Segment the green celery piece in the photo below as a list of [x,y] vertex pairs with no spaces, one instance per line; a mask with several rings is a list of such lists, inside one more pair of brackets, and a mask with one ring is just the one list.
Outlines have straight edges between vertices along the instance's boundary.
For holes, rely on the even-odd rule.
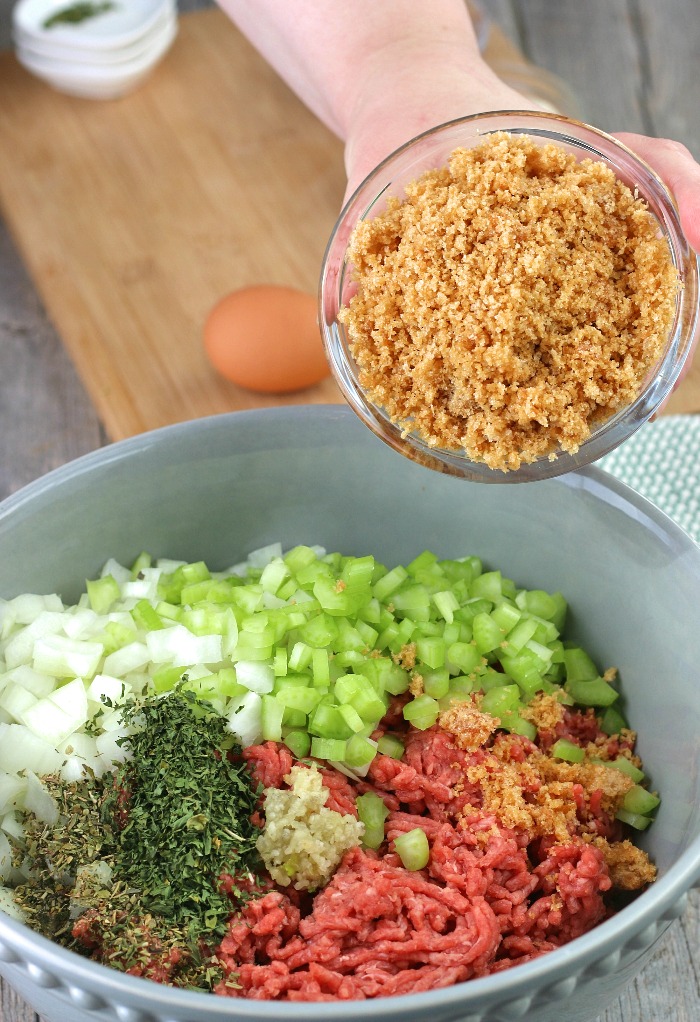
[[385,819],[389,815],[389,811],[380,796],[373,792],[368,792],[356,798],[356,804],[359,821],[365,826],[362,841],[363,846],[377,850],[385,839],[384,825]]
[[403,717],[416,728],[420,730],[425,730],[430,727],[436,722],[440,709],[438,702],[434,699],[426,694],[422,694],[406,704],[403,709]]
[[106,614],[114,602],[120,598],[121,593],[119,585],[110,573],[100,578],[92,580],[87,580],[86,587],[90,607],[98,614]]
[[611,684],[600,677],[584,681],[566,681],[564,688],[578,705],[600,707],[609,706],[619,698],[619,693],[613,688]]
[[285,728],[297,730],[306,730],[308,726],[308,715],[300,710],[289,707],[284,707],[283,720],[282,718],[283,728],[283,735]]
[[321,612],[308,620],[299,627],[299,638],[313,648],[328,647],[335,641],[338,633],[338,627],[336,621],[327,613]]
[[600,719],[600,725],[605,734],[612,735],[620,734],[622,730],[628,728],[627,720],[618,708],[614,706],[610,706],[605,710]]
[[345,740],[329,738],[318,736],[312,736],[310,746],[310,755],[315,758],[337,762],[344,762],[346,757],[346,750],[347,744]]
[[330,664],[328,650],[321,648],[313,648],[311,665],[313,685],[318,688],[326,687],[330,685]]
[[438,561],[437,556],[429,550],[424,550],[407,565],[406,568],[408,574],[415,577],[417,572],[432,568],[437,565]]
[[430,848],[428,838],[423,829],[418,827],[399,835],[393,840],[394,847],[405,869],[412,871],[423,869],[428,863],[430,856]]
[[535,725],[524,718],[517,712],[505,713],[501,716],[501,727],[512,733],[521,735],[533,741],[537,738],[537,729]]
[[284,560],[290,572],[295,575],[304,568],[318,561],[316,552],[310,547],[302,545],[297,545],[289,550],[284,556]]
[[459,609],[459,602],[453,591],[449,590],[443,590],[432,594],[432,600],[437,610],[440,617],[442,617],[447,624],[451,624],[454,619],[454,612]]
[[341,578],[350,588],[359,587],[367,587],[371,586],[376,565],[375,558],[369,555],[361,557],[349,557],[343,566],[341,573]]
[[659,797],[636,783],[625,795],[622,804],[622,809],[627,812],[643,815],[647,815],[657,808],[660,802]]
[[484,694],[480,707],[483,712],[499,718],[503,715],[516,712],[521,705],[520,690],[516,683],[493,688]]
[[276,699],[284,709],[288,708],[298,710],[307,715],[311,714],[321,702],[321,692],[317,689],[308,687],[288,686],[281,686],[272,697]]
[[288,666],[288,651],[283,647],[277,647],[274,654],[273,661],[273,672],[276,678],[283,677],[287,675],[289,669]]
[[580,746],[572,742],[565,739],[559,739],[553,745],[551,749],[551,757],[573,763],[578,763],[583,762],[585,755],[585,750]]
[[395,615],[403,617],[408,616],[413,622],[429,622],[431,613],[430,596],[426,588],[417,584],[407,588],[401,589],[393,593],[390,601],[394,608]]
[[459,609],[455,614],[455,618],[461,622],[465,622],[473,626],[473,620],[477,615],[482,613],[489,614],[493,608],[493,604],[489,601],[480,597],[474,598],[470,598],[462,603]]
[[591,658],[584,650],[579,647],[565,648],[563,655],[567,681],[590,681],[599,677],[599,672],[595,664]]
[[634,813],[621,809],[616,814],[616,818],[622,822],[627,824],[637,830],[645,830],[652,822],[652,817],[646,815]]
[[500,571],[489,571],[483,573],[475,578],[470,585],[470,590],[472,597],[485,599],[494,604],[501,599],[503,594],[502,589],[502,575]]
[[641,782],[645,776],[644,772],[636,767],[630,760],[623,756],[619,756],[616,760],[605,760],[597,758],[591,758],[589,762],[599,765],[614,769],[630,777],[636,783]]
[[501,655],[499,659],[505,673],[520,687],[523,696],[528,702],[543,686],[542,674],[536,668],[534,658],[521,654],[515,657]]
[[375,757],[377,753],[377,748],[369,739],[359,734],[355,734],[347,740],[344,762],[351,768],[359,768],[367,766]]
[[474,691],[481,690],[486,692],[493,688],[509,684],[514,680],[509,675],[504,672],[498,671],[489,666],[487,666],[473,673]]
[[348,726],[340,712],[339,707],[320,702],[309,717],[309,731],[313,736],[344,741],[353,734],[352,729]]
[[405,567],[399,565],[389,571],[374,583],[372,595],[381,602],[385,601],[401,587],[408,577],[408,572]]
[[465,674],[469,674],[478,669],[483,664],[483,659],[482,655],[477,648],[474,642],[457,642],[448,647],[447,652],[447,662],[456,667]]
[[154,690],[157,694],[172,690],[181,680],[187,668],[183,666],[177,666],[163,665],[156,670],[152,677],[152,682]]
[[288,669],[293,672],[298,672],[303,671],[311,664],[313,653],[312,647],[300,640],[296,642],[288,653]]
[[425,672],[421,671],[423,679],[423,687],[425,694],[430,696],[435,699],[440,699],[447,695],[450,689],[450,681],[449,672],[445,669],[437,669]]
[[284,706],[279,700],[277,696],[266,694],[262,696],[261,711],[261,725],[262,737],[264,741],[273,741],[277,742],[281,741],[282,735],[282,722],[284,711]]
[[403,743],[397,736],[386,733],[379,738],[377,745],[377,750],[380,754],[389,756],[390,758],[401,759],[405,751]]
[[508,655],[514,656],[520,653],[525,644],[532,639],[537,630],[537,621],[530,617],[526,617],[521,619],[507,635],[505,641]]
[[130,567],[130,571],[132,579],[136,579],[140,572],[147,568],[150,568],[153,564],[153,559],[150,553],[146,551],[142,551],[136,558]]
[[504,599],[495,606],[491,612],[491,616],[507,637],[509,637],[511,632],[522,619],[522,613],[518,607]]
[[290,579],[290,572],[288,567],[282,558],[273,558],[263,569],[260,579],[260,584],[265,592],[275,595],[283,584]]
[[533,589],[534,590],[520,590],[516,597],[516,603],[519,608],[528,613],[547,620],[553,620],[559,609],[558,601],[552,595],[545,591]]
[[463,675],[459,675],[450,679],[447,696],[450,697],[457,697],[469,695],[475,690],[476,684],[474,679]]
[[284,743],[290,750],[295,758],[300,759],[304,758],[309,755],[311,744],[311,738],[307,731],[293,729],[286,734],[283,739]]
[[444,640],[441,637],[436,636],[432,637],[421,637],[416,640],[416,655],[418,660],[423,664],[432,669],[437,669],[444,666],[446,653]]
[[140,599],[134,606],[131,611],[132,618],[137,627],[149,631],[159,630],[164,628],[164,624],[158,613],[147,599]]
[[357,733],[361,732],[365,727],[365,723],[354,708],[350,703],[339,705],[339,711],[345,722],[352,732]]
[[502,630],[490,615],[486,613],[480,613],[475,616],[472,623],[473,631],[473,639],[479,653],[483,655],[491,652],[499,648],[504,640],[504,634]]

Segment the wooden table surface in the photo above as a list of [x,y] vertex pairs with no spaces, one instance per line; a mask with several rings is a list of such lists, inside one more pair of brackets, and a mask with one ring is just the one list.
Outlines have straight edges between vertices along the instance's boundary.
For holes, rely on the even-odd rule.
[[[697,82],[697,55],[700,51],[700,0],[586,0],[481,0],[481,6],[534,61],[565,79],[572,88],[583,118],[609,131],[624,129],[677,138],[700,159],[700,93]],[[0,222],[0,495],[7,495],[52,468],[108,442],[119,433],[111,423],[75,350],[67,353],[68,338],[59,334],[60,307],[36,272],[41,233],[18,236],[12,209],[4,208],[5,224]],[[671,926],[652,961],[625,993],[597,1022],[694,1022],[700,1015],[700,904],[696,891],[684,916]],[[0,1022],[37,1022],[35,1014],[0,980]],[[672,411],[700,411],[698,372],[676,395]],[[231,260],[230,287],[256,269]],[[322,220],[318,236],[307,238],[309,251],[322,251],[325,240]],[[174,235],[171,256],[176,266],[189,258]],[[203,6],[201,0],[183,0],[180,9]],[[227,145],[227,122],[220,124],[222,147]],[[117,290],[130,282],[129,274],[114,283]],[[310,288],[307,268],[297,282]],[[280,84],[270,77],[270,89],[279,95]],[[227,398],[235,408],[239,395],[229,392]],[[222,410],[218,395],[210,410]],[[320,136],[313,136],[321,147],[326,144]],[[223,282],[217,268],[216,287]],[[311,393],[305,399],[325,399]],[[333,201],[332,190],[323,200]]]

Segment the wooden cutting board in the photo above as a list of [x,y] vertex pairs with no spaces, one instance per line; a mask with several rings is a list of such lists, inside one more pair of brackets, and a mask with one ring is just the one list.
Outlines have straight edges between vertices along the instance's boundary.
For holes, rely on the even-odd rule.
[[0,62],[0,203],[29,271],[112,439],[193,417],[272,404],[342,400],[331,380],[285,398],[263,397],[228,384],[208,365],[202,350],[202,325],[211,306],[228,291],[250,283],[283,283],[315,294],[324,248],[341,205],[345,184],[341,143],[300,103],[218,9],[182,15],[176,43],[139,90],[115,101],[96,101],[60,95],[25,71],[9,53]]
[[[262,397],[219,379],[204,357],[201,341],[203,323],[211,306],[227,292],[250,283],[285,283],[315,293],[323,251],[341,204],[345,184],[340,143],[309,113],[217,8],[182,15],[178,40],[139,90],[113,102],[76,99],[54,91],[24,70],[10,53],[0,56],[0,205],[46,308],[75,363],[111,439],[117,439],[177,421],[228,411],[277,404],[342,400],[332,380],[286,397]],[[669,405],[668,411],[700,411],[700,363]]]

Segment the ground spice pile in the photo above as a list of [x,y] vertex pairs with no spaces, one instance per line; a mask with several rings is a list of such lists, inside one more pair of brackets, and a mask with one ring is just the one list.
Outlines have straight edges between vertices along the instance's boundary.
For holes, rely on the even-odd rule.
[[660,356],[672,322],[679,282],[669,251],[647,206],[603,163],[577,159],[553,144],[539,145],[529,138],[499,131],[472,149],[455,149],[446,167],[425,173],[406,187],[405,199],[391,198],[384,213],[355,227],[348,256],[354,267],[358,290],[341,314],[365,392],[407,433],[414,432],[430,445],[459,452],[496,470],[509,471],[544,456],[576,452],[594,426],[634,401],[648,372]]

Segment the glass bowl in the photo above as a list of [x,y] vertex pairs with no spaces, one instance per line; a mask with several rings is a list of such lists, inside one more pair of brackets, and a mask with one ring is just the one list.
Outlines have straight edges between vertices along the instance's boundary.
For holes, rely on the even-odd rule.
[[[655,172],[622,143],[602,131],[566,117],[545,112],[505,111],[476,115],[452,121],[425,132],[387,157],[361,184],[345,206],[331,234],[324,257],[319,287],[320,323],[330,367],[345,399],[369,428],[392,448],[425,466],[474,481],[504,483],[531,481],[560,475],[593,462],[621,444],[659,409],[671,392],[692,349],[698,325],[698,259],[683,237],[674,199]],[[586,158],[606,163],[620,180],[643,199],[658,223],[659,235],[665,238],[680,281],[672,327],[657,363],[651,367],[635,400],[607,419],[593,423],[591,432],[575,454],[557,450],[555,458],[544,455],[511,471],[499,470],[469,458],[465,452],[432,446],[414,431],[409,433],[371,399],[359,381],[359,370],[351,352],[346,329],[337,316],[351,299],[355,286],[348,248],[351,234],[357,223],[383,213],[390,197],[403,198],[405,186],[428,170],[445,165],[450,154],[458,147],[475,147],[489,134],[503,131],[528,137],[539,144],[554,143],[580,160]]]

